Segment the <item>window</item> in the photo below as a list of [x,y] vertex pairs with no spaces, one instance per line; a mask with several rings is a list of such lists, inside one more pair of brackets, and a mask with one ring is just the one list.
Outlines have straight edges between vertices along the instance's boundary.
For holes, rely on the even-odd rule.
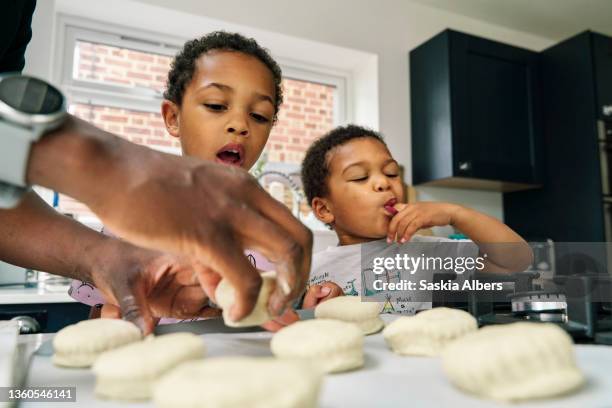
[[[97,29],[83,28],[69,20],[65,21],[64,56],[61,62],[61,86],[66,93],[71,113],[132,142],[174,154],[180,154],[180,142],[167,134],[160,113],[160,106],[168,70],[173,57],[182,46],[137,37],[122,35],[121,28],[112,29],[115,33],[104,32]],[[335,125],[344,121],[345,78],[339,77],[281,63],[284,75],[283,85],[285,98],[267,145],[253,172],[260,182],[274,197],[283,202],[301,218],[309,216],[310,210],[304,199],[299,178],[299,166],[309,145]],[[69,213],[85,223],[96,223],[97,219],[85,206],[66,196],[60,196],[59,211]]]

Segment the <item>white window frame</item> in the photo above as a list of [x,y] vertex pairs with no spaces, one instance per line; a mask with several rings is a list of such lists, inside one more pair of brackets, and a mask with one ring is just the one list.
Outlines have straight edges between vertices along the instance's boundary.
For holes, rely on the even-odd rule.
[[92,103],[100,105],[150,112],[159,112],[160,103],[163,98],[161,94],[143,87],[131,87],[119,85],[103,84],[93,81],[72,78],[73,70],[76,63],[74,49],[78,41],[84,41],[157,54],[173,56],[179,48],[168,44],[145,39],[128,34],[124,31],[110,32],[107,24],[104,31],[94,24],[82,24],[84,21],[74,21],[69,17],[62,16],[59,20],[63,35],[61,42],[62,53],[58,53],[60,62],[56,80],[71,102],[80,103]]
[[[148,52],[164,55],[173,56],[182,48],[182,44],[188,40],[163,34],[150,32],[59,13],[56,30],[58,49],[54,63],[55,81],[66,94],[70,102],[107,106],[141,111],[158,113],[163,96],[151,89],[108,84],[72,78],[73,68],[75,63],[74,52],[76,42],[80,40],[139,51]],[[335,87],[333,125],[336,126],[347,122],[351,96],[349,91],[352,78],[349,72],[302,62],[280,57],[275,57],[281,67],[284,78],[314,82]]]

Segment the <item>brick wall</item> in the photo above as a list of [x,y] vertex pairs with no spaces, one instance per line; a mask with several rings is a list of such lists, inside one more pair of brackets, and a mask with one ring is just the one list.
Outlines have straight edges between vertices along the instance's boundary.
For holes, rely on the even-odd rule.
[[277,124],[272,131],[267,145],[264,151],[268,152],[268,161],[300,164],[306,150],[312,142],[333,127],[333,109],[335,88],[331,86],[285,78],[283,82],[284,92],[284,102],[280,110]]
[[[283,84],[285,98],[280,110],[278,120],[272,131],[265,149],[268,161],[299,164],[303,158],[305,151],[312,142],[333,127],[334,87],[317,83],[285,78]],[[79,41],[75,51],[75,70],[72,76],[77,79],[115,85],[145,87],[157,92],[163,91],[167,74],[172,57],[151,54],[109,46]],[[112,107],[86,104],[72,104],[69,109],[71,113],[90,122],[103,129],[116,134],[132,142],[150,147],[180,152],[180,142],[168,135],[159,113],[143,112]],[[68,197],[62,196],[60,200],[60,208],[62,212],[80,215],[91,214],[86,207]],[[303,207],[302,212],[308,212],[307,207]]]
[[157,92],[163,92],[172,57],[168,56],[141,52],[128,49],[81,41],[78,41],[75,48],[75,66],[73,72],[73,78],[124,86],[138,86],[152,89]]
[[99,127],[134,143],[154,148],[166,149],[175,149],[177,154],[180,153],[180,144],[179,140],[169,135],[166,131],[164,123],[159,113],[137,111],[104,106],[81,104],[73,104],[69,107],[71,113],[94,124]]

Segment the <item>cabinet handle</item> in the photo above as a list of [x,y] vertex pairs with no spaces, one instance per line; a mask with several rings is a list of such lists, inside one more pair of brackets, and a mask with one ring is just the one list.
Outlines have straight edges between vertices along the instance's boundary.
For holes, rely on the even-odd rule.
[[463,161],[465,162],[459,162],[458,166],[460,171],[469,171],[471,168],[471,162],[467,161]]

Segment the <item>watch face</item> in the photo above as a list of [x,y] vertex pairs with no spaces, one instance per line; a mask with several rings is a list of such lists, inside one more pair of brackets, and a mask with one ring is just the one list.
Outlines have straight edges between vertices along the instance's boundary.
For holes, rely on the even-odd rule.
[[19,111],[30,114],[51,114],[60,110],[63,105],[63,96],[56,88],[38,79],[25,76],[14,76],[7,78],[0,82],[0,99],[10,106]]

